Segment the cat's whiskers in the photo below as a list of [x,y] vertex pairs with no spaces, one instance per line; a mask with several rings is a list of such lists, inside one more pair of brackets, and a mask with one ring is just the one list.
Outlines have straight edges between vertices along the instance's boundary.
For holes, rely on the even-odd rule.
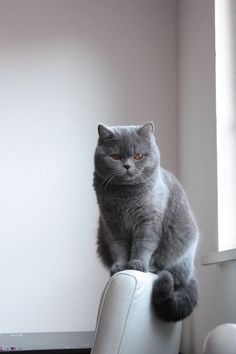
[[148,189],[146,190],[151,190],[150,182],[149,184],[147,180],[145,177],[146,177],[144,173],[144,171],[138,169],[134,169],[133,171],[135,175],[136,174],[134,178],[132,180],[133,184],[142,184]]
[[120,170],[117,170],[113,172],[113,174],[108,177],[104,182],[102,187],[104,188],[102,189],[107,189],[109,185],[115,177],[123,175]]

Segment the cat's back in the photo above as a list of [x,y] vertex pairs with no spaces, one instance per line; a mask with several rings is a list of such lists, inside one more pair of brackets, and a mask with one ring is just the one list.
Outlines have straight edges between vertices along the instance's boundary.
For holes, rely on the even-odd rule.
[[174,195],[181,196],[181,195],[185,197],[186,197],[186,194],[183,187],[177,178],[176,178],[174,174],[167,170],[162,167],[161,166],[160,171],[162,180],[169,192],[169,197],[173,197]]
[[[169,197],[164,217],[164,226],[169,226],[170,224],[175,225],[181,226],[181,230],[183,231],[183,234],[186,234],[186,229],[193,231],[197,231],[194,233],[194,237],[197,237],[198,233],[197,229],[198,230],[196,222],[189,203],[187,195],[183,187],[176,177],[170,172],[162,168],[161,171],[163,180],[165,183],[169,191]],[[193,234],[189,232],[190,237]]]

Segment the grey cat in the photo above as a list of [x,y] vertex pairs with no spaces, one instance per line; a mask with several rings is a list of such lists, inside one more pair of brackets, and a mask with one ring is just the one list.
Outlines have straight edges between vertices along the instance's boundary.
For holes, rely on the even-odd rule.
[[152,299],[153,308],[159,317],[166,321],[176,321],[181,320],[191,314],[198,301],[198,294],[196,281],[194,277],[194,258],[198,237],[198,228],[182,186],[172,174],[160,166],[160,153],[153,134],[154,126],[151,122],[141,126],[122,126],[106,127],[102,125],[98,126],[99,138],[95,153],[95,159],[94,186],[100,211],[97,245],[97,251],[103,262],[110,270],[111,275],[125,269],[133,269],[145,272],[153,272],[159,275],[153,286]]

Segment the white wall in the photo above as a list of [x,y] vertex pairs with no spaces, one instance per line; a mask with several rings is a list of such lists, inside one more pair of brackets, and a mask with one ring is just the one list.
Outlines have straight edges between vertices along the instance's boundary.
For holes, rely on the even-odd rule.
[[110,124],[137,123],[153,120],[157,124],[158,140],[162,151],[163,165],[177,173],[178,158],[177,129],[177,63],[176,36],[176,3],[172,0],[118,0],[86,0],[1,0],[0,5],[0,219],[0,286],[1,290],[0,313],[0,332],[71,331],[94,329],[98,300],[108,275],[97,259],[95,251],[95,240],[97,220],[97,207],[92,187],[93,153],[97,137],[96,127],[99,122]]
[[235,304],[236,292],[236,285],[235,280],[236,266],[235,262],[222,265],[200,266],[200,256],[213,251],[217,251],[217,177],[216,154],[216,113],[215,90],[215,55],[214,42],[215,38],[214,25],[214,0],[180,0],[178,9],[179,17],[179,135],[180,178],[188,193],[191,204],[196,214],[201,231],[201,237],[198,254],[197,267],[197,273],[199,282],[200,298],[199,306],[191,318],[185,322],[182,350],[184,354],[201,354],[203,340],[207,333],[218,324],[226,322],[236,322],[236,308]]

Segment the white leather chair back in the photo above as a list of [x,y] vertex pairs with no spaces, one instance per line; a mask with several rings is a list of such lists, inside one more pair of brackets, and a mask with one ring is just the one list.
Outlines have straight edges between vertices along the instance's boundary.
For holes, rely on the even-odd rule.
[[130,270],[117,273],[109,280],[104,290],[101,300],[98,314],[94,345],[91,354],[178,354],[181,334],[181,322],[175,323],[168,323],[158,319],[152,310],[151,298],[153,282],[158,276],[154,274]]

